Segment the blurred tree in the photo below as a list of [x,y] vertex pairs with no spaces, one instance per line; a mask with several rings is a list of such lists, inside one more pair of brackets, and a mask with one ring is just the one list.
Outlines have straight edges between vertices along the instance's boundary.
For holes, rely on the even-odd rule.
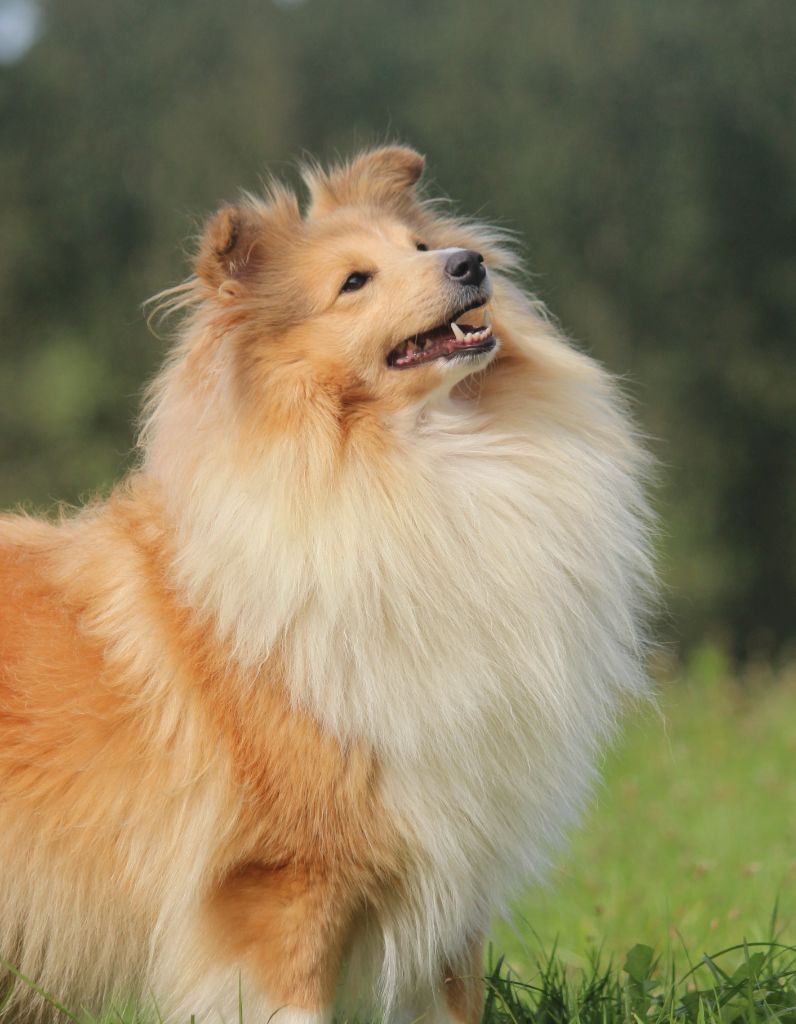
[[796,365],[796,93],[793,82],[796,7],[791,0],[674,0],[572,0],[570,4],[407,0],[399,6],[354,0],[188,2],[76,0],[44,6],[44,33],[24,59],[0,70],[0,206],[6,242],[0,254],[3,404],[0,408],[4,502],[75,496],[116,476],[129,451],[140,386],[162,357],[162,345],[148,336],[137,308],[142,299],[185,273],[180,247],[202,215],[241,186],[256,188],[264,169],[290,174],[289,160],[307,151],[328,159],[362,145],[398,136],[428,153],[433,178],[463,209],[515,229],[522,239],[536,287],[573,337],[625,378],[662,463],[661,509],[665,527],[664,553],[676,639],[687,647],[708,634],[726,639],[740,653],[782,647],[795,639]]

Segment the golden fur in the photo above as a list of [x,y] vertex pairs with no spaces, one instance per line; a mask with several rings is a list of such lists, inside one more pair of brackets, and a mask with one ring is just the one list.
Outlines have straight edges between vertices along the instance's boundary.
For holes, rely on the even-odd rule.
[[[490,916],[526,878],[538,875],[589,792],[596,760],[626,698],[645,694],[643,612],[652,579],[641,478],[645,464],[612,381],[594,362],[571,349],[508,275],[513,263],[498,233],[448,216],[416,194],[423,160],[410,149],[388,146],[331,171],[307,168],[310,204],[305,213],[283,188],[220,210],[204,231],[192,278],[165,298],[186,314],[172,355],[152,389],[141,434],[141,466],[105,501],[57,524],[7,516],[0,525],[0,955],[74,1008],[151,992],[164,1015],[235,1019],[241,997],[247,1021],[315,1022],[328,1018],[339,986],[388,1013],[473,1022],[479,1018],[481,949]],[[489,269],[496,352],[472,365],[453,359],[396,371],[385,362],[394,345],[449,319],[452,302],[441,271],[445,251],[478,249]],[[10,1009],[45,1005],[19,983]],[[355,270],[373,275],[358,291],[339,292]]]

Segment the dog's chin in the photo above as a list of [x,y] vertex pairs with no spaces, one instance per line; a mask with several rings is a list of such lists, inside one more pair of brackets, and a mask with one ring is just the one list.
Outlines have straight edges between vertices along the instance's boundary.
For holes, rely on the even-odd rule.
[[447,358],[436,360],[433,365],[441,377],[446,392],[457,383],[470,375],[484,370],[496,357],[500,349],[500,342],[494,335],[490,340],[488,346],[481,346],[457,352]]

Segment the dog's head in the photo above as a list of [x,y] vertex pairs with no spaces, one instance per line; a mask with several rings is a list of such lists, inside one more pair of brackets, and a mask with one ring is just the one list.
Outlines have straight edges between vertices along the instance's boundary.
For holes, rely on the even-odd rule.
[[463,378],[488,366],[500,346],[488,311],[495,265],[503,255],[493,237],[439,212],[416,194],[425,161],[411,149],[396,146],[373,150],[327,173],[316,167],[304,169],[311,199],[304,213],[292,193],[276,186],[265,200],[247,197],[238,205],[223,207],[206,225],[195,264],[194,298],[198,297],[217,344],[226,346],[228,365],[241,394],[265,405],[269,397],[284,408],[298,400],[398,409],[448,391]]

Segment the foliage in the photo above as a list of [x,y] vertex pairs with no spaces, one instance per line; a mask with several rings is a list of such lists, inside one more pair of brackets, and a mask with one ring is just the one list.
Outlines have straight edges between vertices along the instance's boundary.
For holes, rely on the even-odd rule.
[[[635,941],[643,941],[659,950],[708,950],[734,945],[742,936],[751,941],[770,938],[773,926],[781,941],[796,944],[796,735],[782,725],[796,719],[796,672],[793,668],[774,677],[766,666],[750,666],[744,678],[730,678],[717,651],[705,647],[696,653],[685,677],[661,686],[660,712],[652,710],[628,723],[622,743],[608,758],[589,818],[574,832],[570,849],[560,858],[547,887],[535,887],[517,902],[511,924],[495,923],[494,940],[521,977],[528,977],[535,945],[556,946],[561,959],[572,966],[584,966],[583,951],[595,945],[616,959]],[[770,910],[777,902],[777,918],[772,927]]]
[[575,0],[567,4],[466,0],[391,5],[363,0],[228,0],[116,0],[44,4],[43,35],[25,58],[0,70],[0,209],[5,235],[0,255],[2,503],[71,499],[111,480],[129,460],[139,392],[162,357],[162,344],[148,335],[138,308],[142,300],[185,274],[180,246],[208,210],[243,186],[256,188],[266,165],[281,175],[305,149],[325,159],[390,135],[404,138],[429,154],[432,178],[463,207],[518,231],[536,287],[575,339],[624,376],[661,462],[664,556],[675,635],[686,648],[710,634],[747,655],[793,641],[796,594],[796,445],[794,331],[796,320],[796,93],[791,86],[796,7],[791,0],[675,0]]
[[[716,650],[704,647],[695,656],[687,676],[661,691],[662,714],[630,724],[624,744],[611,756],[592,817],[576,834],[569,857],[547,891],[533,890],[518,904],[512,927],[495,925],[491,941],[506,957],[496,960],[490,954],[484,1024],[638,1024],[642,1022],[695,1024],[796,1023],[796,787],[793,775],[796,735],[781,728],[796,717],[796,672],[790,671],[771,679],[765,666],[750,667],[745,680],[728,679],[725,662]],[[81,1024],[153,1024],[144,1008],[130,1004],[96,1022],[75,1008],[59,1007],[66,1016],[79,1016]],[[57,994],[39,993],[45,1001],[57,1003]]]
[[628,950],[621,973],[613,964],[602,965],[599,955],[593,953],[586,967],[572,971],[554,953],[537,959],[535,975],[529,980],[520,980],[500,959],[488,976],[488,992],[482,1024],[639,1024],[643,1022],[697,1024],[754,1024],[796,1021],[796,948],[769,942],[734,946],[711,956],[705,955],[680,977],[673,962],[663,965],[650,946],[638,944]]
[[[507,966],[502,956],[489,966],[486,978],[486,996],[480,1024],[676,1024],[776,1024],[796,1024],[796,948],[773,941],[750,945],[745,943],[705,956],[679,975],[674,962],[663,963],[650,946],[637,944],[628,951],[621,971],[611,962],[605,964],[595,951],[583,968],[572,970],[552,952],[537,955],[534,971],[523,980]],[[64,1019],[77,1024],[150,1024],[161,1015],[151,1016],[132,1003],[114,1008],[97,1018],[85,1011],[73,1012],[34,983],[13,971]],[[245,1014],[241,1011],[239,1024],[245,1024]]]

